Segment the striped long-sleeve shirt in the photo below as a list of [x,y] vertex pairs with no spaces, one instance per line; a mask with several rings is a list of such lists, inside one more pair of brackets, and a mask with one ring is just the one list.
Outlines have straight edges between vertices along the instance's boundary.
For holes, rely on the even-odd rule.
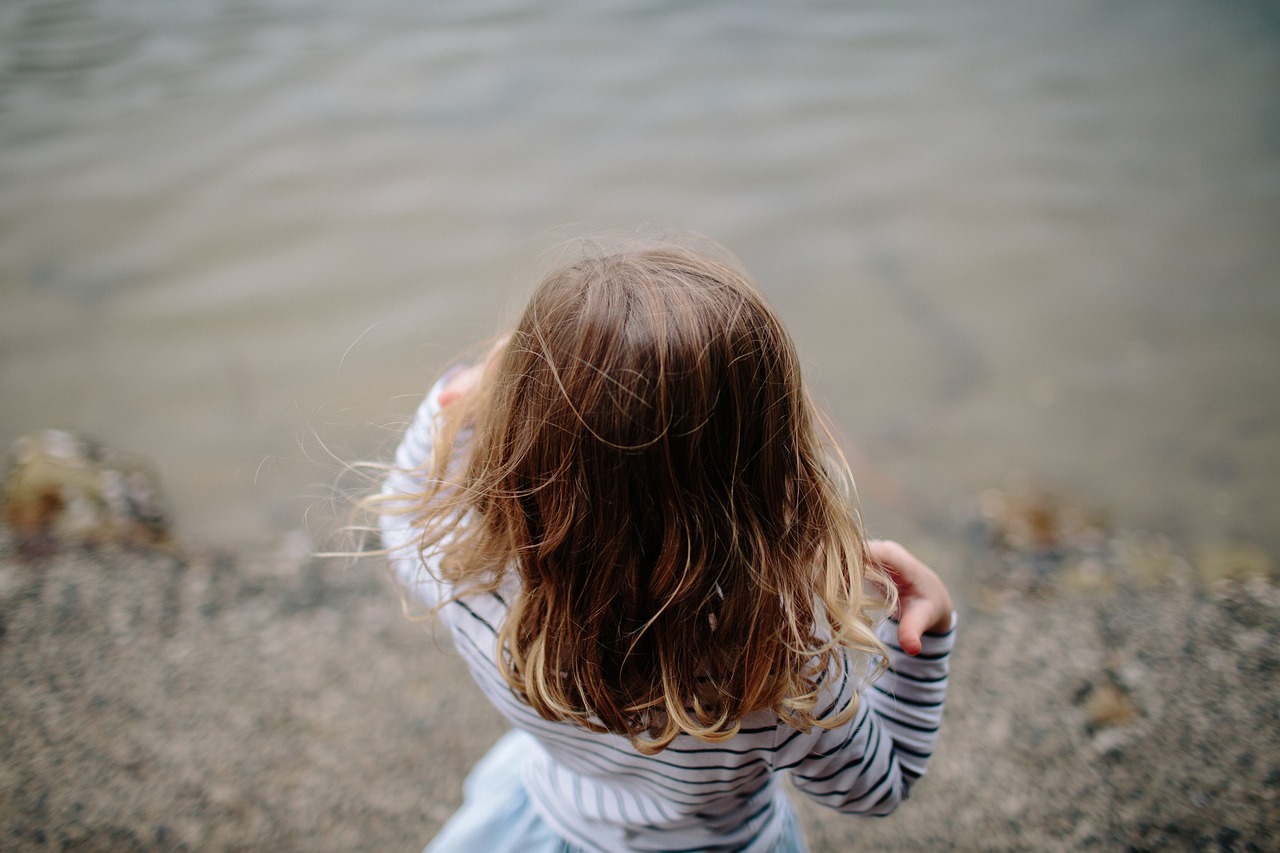
[[[729,741],[713,745],[682,734],[658,755],[643,756],[621,735],[589,733],[568,723],[546,721],[512,692],[496,665],[495,636],[517,591],[514,578],[499,592],[468,595],[447,604],[438,612],[480,688],[513,725],[531,733],[540,749],[528,756],[522,773],[529,798],[543,819],[569,843],[591,851],[764,851],[776,841],[787,806],[779,775],[788,771],[796,787],[818,802],[844,812],[883,815],[892,811],[924,772],[935,743],[941,720],[953,634],[923,637],[923,650],[917,657],[906,656],[896,644],[896,624],[889,619],[880,626],[880,636],[890,649],[888,672],[870,685],[863,674],[868,670],[846,660],[843,673],[820,684],[822,716],[833,715],[858,691],[862,695],[856,713],[845,725],[803,733],[779,721],[774,713],[762,710],[743,719],[741,731]],[[401,584],[418,600],[430,606],[448,598],[451,591],[439,581],[429,554],[423,562],[410,515],[389,513],[380,519],[384,541]],[[439,411],[439,384],[427,396],[397,451],[395,468],[384,484],[384,495],[409,499],[423,490],[421,470],[431,456],[433,426]]]

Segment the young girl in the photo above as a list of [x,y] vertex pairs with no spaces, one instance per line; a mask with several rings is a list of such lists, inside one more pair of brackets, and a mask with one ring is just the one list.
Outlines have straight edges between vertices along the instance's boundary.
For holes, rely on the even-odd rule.
[[[484,364],[447,375],[428,395],[404,438],[381,496],[381,528],[397,576],[410,594],[438,611],[481,689],[514,726],[466,780],[465,802],[427,851],[798,851],[805,843],[779,778],[784,774],[816,802],[847,812],[889,814],[924,771],[938,734],[953,634],[951,597],[936,575],[894,542],[866,542],[843,487],[847,475],[803,386],[797,355],[780,321],[744,275],[728,264],[679,247],[655,246],[584,259],[551,274],[538,288],[513,331],[495,345]],[[898,615],[875,626],[874,610]]]

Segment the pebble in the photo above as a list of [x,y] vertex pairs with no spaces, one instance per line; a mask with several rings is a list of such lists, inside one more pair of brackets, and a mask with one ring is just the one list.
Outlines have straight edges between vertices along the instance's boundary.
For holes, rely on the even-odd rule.
[[48,554],[63,545],[100,545],[115,544],[145,547],[172,545],[168,515],[156,475],[143,459],[111,449],[80,433],[52,429],[23,435],[11,445],[3,490],[5,518],[12,530],[19,554],[29,558]]

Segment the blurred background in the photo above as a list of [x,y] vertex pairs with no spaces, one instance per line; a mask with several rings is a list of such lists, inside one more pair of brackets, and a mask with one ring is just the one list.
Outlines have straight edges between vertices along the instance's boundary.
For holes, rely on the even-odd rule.
[[1191,543],[1236,542],[1280,554],[1280,12],[1266,2],[863,2],[412,0],[53,0],[0,6],[0,445],[36,428],[72,427],[152,460],[169,495],[181,540],[198,545],[254,544],[344,514],[330,499],[343,462],[386,457],[418,399],[448,361],[513,317],[556,244],[603,229],[686,228],[713,237],[739,256],[790,325],[814,388],[844,432],[872,530],[943,552],[975,514],[983,491],[1037,482],[1128,525]]

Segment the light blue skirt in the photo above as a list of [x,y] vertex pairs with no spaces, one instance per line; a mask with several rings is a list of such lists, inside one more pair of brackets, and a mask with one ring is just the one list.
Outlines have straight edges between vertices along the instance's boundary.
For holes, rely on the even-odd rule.
[[[424,853],[580,853],[587,853],[561,839],[540,817],[530,803],[521,779],[521,770],[525,754],[536,747],[532,736],[520,730],[513,730],[504,735],[474,767],[464,782],[464,803],[425,849]],[[806,853],[807,847],[794,813],[787,808],[783,833],[769,853]]]

